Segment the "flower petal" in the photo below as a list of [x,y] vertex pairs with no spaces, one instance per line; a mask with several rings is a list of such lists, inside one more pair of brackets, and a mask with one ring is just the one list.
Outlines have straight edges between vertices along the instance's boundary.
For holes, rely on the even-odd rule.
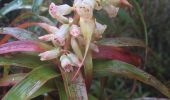
[[93,17],[93,12],[95,4],[95,0],[83,0],[82,2],[78,2],[75,4],[75,8],[80,17],[88,19]]
[[81,63],[81,62],[75,54],[71,53],[70,53],[67,55],[72,62],[75,67],[79,67]]
[[54,33],[58,31],[58,28],[55,26],[50,25],[46,23],[38,23],[38,25],[39,25],[49,33]]
[[90,44],[90,49],[97,53],[99,52],[99,49],[97,45],[93,43]]
[[95,22],[96,26],[96,27],[94,35],[95,38],[101,38],[102,36],[102,35],[106,29],[107,27],[107,25],[103,25],[97,22],[97,21]]
[[81,32],[80,33],[80,28],[76,25],[72,25],[70,29],[70,34],[75,37],[78,37],[79,36]]
[[118,13],[119,9],[119,8],[112,5],[106,5],[108,6],[104,6],[103,9],[108,13],[109,17],[116,17]]
[[60,5],[58,6],[53,3],[51,3],[49,7],[49,10],[52,15],[57,15],[55,14],[60,15],[58,14],[62,15],[66,15],[71,13],[73,9],[72,10],[72,6],[71,8],[70,6],[66,4]]
[[64,70],[65,72],[69,72],[73,71],[72,61],[67,57],[69,56],[63,55],[60,57],[61,66]]
[[40,58],[41,56],[40,60],[42,61],[54,59],[58,57],[60,53],[60,48],[56,48],[58,49],[53,49],[39,54]]
[[40,36],[39,39],[42,40],[47,41],[51,41],[53,39],[54,35],[55,34],[46,34],[48,35]]
[[64,46],[65,45],[65,41],[69,33],[69,28],[71,27],[67,24],[63,24],[56,33],[55,33],[52,41],[54,45]]
[[[69,22],[68,18],[64,17],[63,15],[67,14],[71,12],[71,7],[69,10],[68,7],[69,6],[64,5],[60,6],[57,6],[53,3],[51,3],[49,7],[49,14],[54,18],[58,20],[59,22],[64,23],[68,23]],[[67,9],[64,9],[64,8],[68,8]]]

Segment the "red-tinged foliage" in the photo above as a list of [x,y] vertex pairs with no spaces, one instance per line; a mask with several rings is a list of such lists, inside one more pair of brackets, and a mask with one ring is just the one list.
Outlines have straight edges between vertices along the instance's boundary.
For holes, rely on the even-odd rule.
[[0,39],[0,45],[6,43],[12,36],[9,35],[5,35],[1,41]]
[[41,47],[39,42],[33,41],[13,41],[15,42],[11,42],[4,44],[0,45],[0,54],[10,53],[13,52],[26,51],[39,52],[43,52],[45,49],[42,47]]
[[31,26],[35,26],[38,25],[38,22],[29,22],[31,23],[27,22],[29,23],[24,23],[17,26],[15,27],[22,28],[26,28]]
[[122,48],[116,47],[112,47],[100,45],[98,45],[99,49],[99,53],[93,52],[93,58],[98,59],[105,59],[114,60],[118,60],[126,62],[132,64],[136,66],[140,66],[141,64],[141,58],[137,55],[133,54],[130,52]]

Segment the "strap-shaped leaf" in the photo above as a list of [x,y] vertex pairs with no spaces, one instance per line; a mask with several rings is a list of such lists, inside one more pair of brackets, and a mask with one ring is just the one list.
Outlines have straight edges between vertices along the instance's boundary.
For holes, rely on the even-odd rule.
[[39,8],[43,2],[43,0],[33,0],[33,2],[32,11],[37,14],[39,14]]
[[23,0],[14,0],[0,10],[0,15],[4,15],[11,11],[18,9],[23,3]]
[[19,83],[17,85],[10,89],[8,93],[4,96],[3,100],[29,100],[35,92],[39,90],[45,83],[51,79],[56,77],[60,75],[52,68],[50,67],[39,67],[35,69],[30,72],[26,77],[26,78]]
[[99,51],[98,53],[94,52],[93,53],[93,58],[96,59],[114,60],[118,60],[132,64],[136,66],[142,65],[141,64],[141,58],[137,55],[133,54],[127,50],[123,48],[108,46],[106,46],[98,45]]
[[[27,74],[25,73],[19,73],[21,74],[16,74],[10,75],[1,79],[0,80],[0,86],[9,86],[14,85],[21,81],[23,79],[24,79]],[[30,97],[33,98],[43,94],[46,93],[56,90],[56,86],[54,82],[55,81],[52,81],[48,82],[44,85],[35,93]],[[61,91],[64,91],[64,87],[63,90]],[[61,92],[60,90],[59,93]]]
[[[31,99],[36,97],[40,95],[44,95],[43,94],[51,92],[57,90],[54,80],[52,80],[46,83],[42,86],[41,87],[40,89],[39,89],[30,97]],[[58,91],[59,93],[61,92],[59,91]]]
[[0,33],[3,34],[7,34],[12,36],[20,40],[38,40],[38,36],[31,32],[24,29],[17,28],[13,27],[3,27],[5,28],[0,28]]
[[21,67],[32,68],[30,69],[35,68],[39,66],[43,66],[48,65],[50,64],[48,62],[44,62],[40,61],[40,58],[36,56],[32,55],[24,54],[25,55],[21,54],[14,54],[16,55],[11,55],[11,57],[2,57],[1,55],[0,60],[0,65],[12,65]]
[[134,79],[138,80],[155,88],[159,91],[166,96],[170,98],[170,93],[168,88],[158,80],[154,77],[146,72],[143,71],[132,65],[119,61],[115,61],[117,60],[113,61],[96,61],[94,65],[95,69],[94,68],[95,74],[96,75],[103,76],[107,76],[113,74],[115,74],[123,76]]
[[142,47],[146,47],[145,42],[144,44],[141,40],[133,38],[125,37],[120,37],[116,38],[105,38],[99,41],[98,40],[98,44],[109,46],[120,47],[124,47],[135,46]]
[[51,48],[50,46],[44,43],[35,41],[13,41],[15,42],[11,42],[1,45],[0,46],[0,54],[2,54],[14,52],[20,52],[24,51],[31,52],[42,52]]

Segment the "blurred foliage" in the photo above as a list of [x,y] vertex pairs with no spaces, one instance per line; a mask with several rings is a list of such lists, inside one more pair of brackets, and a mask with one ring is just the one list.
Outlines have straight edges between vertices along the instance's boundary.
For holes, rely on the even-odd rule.
[[[132,3],[133,7],[132,9],[121,9],[118,15],[118,17],[110,19],[104,11],[96,12],[95,11],[95,15],[99,21],[104,24],[104,23],[108,25],[108,29],[105,33],[105,37],[122,37],[120,36],[137,38],[147,42],[148,41],[147,45],[151,48],[148,51],[147,57],[145,57],[145,50],[141,48],[134,49],[132,48],[127,48],[134,51],[134,53],[139,54],[143,59],[143,65],[140,67],[160,80],[165,84],[170,87],[170,79],[169,81],[170,75],[169,73],[170,69],[169,65],[170,63],[170,49],[169,51],[170,45],[170,11],[170,0],[128,0]],[[165,97],[154,89],[146,85],[140,83],[134,80],[134,81],[124,78],[110,76],[104,86],[105,87],[103,95],[108,97],[106,100],[116,99],[135,98],[146,96],[155,97]],[[32,11],[37,14],[47,16],[49,17],[49,15],[44,7],[46,7],[51,1],[60,3],[63,1],[57,0],[19,0],[22,2],[17,5],[13,4],[14,8],[19,6],[26,7],[26,5],[33,5]],[[23,12],[30,12],[30,10],[20,10],[8,11],[3,12],[0,21],[0,27],[5,26],[9,26],[15,18]],[[96,77],[91,88],[91,90],[94,96],[100,96],[100,83],[98,78]],[[37,27],[31,27],[27,30],[35,31],[39,35],[45,31]],[[26,22],[30,21],[36,20],[34,21],[41,20],[36,17],[31,16],[23,20]],[[0,0],[0,7],[3,7],[5,4],[10,2],[10,0]],[[72,4],[72,0],[63,0],[64,3]],[[41,13],[42,10],[46,12]],[[2,34],[0,38],[4,37]],[[0,12],[3,10],[1,8]],[[6,15],[4,14],[10,12]],[[142,16],[144,20],[140,17]],[[17,23],[20,24],[24,22]],[[14,24],[10,26],[15,26]],[[15,0],[12,2],[15,3]]]

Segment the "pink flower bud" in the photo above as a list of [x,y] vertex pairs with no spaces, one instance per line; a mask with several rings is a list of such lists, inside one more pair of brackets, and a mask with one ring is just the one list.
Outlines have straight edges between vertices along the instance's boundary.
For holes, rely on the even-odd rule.
[[80,28],[76,25],[72,25],[70,29],[70,34],[75,37],[78,37],[79,36],[81,32],[80,33]]
[[42,61],[54,59],[58,57],[60,53],[60,48],[56,48],[58,49],[53,49],[39,54],[40,58],[41,56],[40,60]]

